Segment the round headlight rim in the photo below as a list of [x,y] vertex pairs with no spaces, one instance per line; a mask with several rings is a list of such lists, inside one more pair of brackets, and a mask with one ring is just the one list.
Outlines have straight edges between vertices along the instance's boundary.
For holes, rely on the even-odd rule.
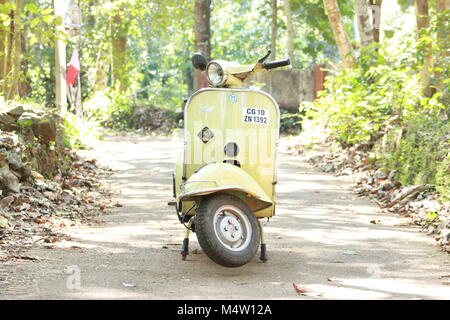
[[[227,75],[224,67],[222,64],[215,60],[209,62],[206,68],[206,73],[208,80],[212,86],[221,86],[225,84],[227,80]],[[215,83],[211,80],[209,72],[209,69],[211,65],[216,65],[221,69],[223,74],[222,77],[221,81],[217,83]]]

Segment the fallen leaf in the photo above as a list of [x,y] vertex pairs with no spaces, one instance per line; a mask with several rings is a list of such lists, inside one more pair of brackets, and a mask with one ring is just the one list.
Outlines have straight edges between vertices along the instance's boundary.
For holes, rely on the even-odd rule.
[[327,278],[327,281],[332,282],[337,281],[337,279],[333,277],[331,278]]
[[294,290],[298,293],[303,294],[309,292],[300,288],[294,283],[293,284]]
[[293,282],[293,286],[296,292],[299,293],[304,296],[323,296],[323,293],[311,292],[308,291],[300,288],[294,283]]

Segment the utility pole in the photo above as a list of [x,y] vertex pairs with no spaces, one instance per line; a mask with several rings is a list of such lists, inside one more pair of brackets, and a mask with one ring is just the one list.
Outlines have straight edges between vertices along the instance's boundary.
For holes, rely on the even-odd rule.
[[[56,29],[58,33],[55,43],[55,75],[56,95],[55,104],[60,113],[61,116],[64,116],[67,111],[67,93],[65,76],[66,72],[66,47],[64,41],[61,40],[59,36],[64,30],[64,24],[62,24],[58,26],[57,25]],[[63,19],[65,14],[66,8],[66,0],[53,0],[53,3],[55,16],[60,17]]]

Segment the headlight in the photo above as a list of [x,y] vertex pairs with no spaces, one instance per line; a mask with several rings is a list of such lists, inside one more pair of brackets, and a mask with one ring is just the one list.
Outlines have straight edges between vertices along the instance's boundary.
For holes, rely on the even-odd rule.
[[227,79],[227,75],[222,65],[216,62],[212,61],[207,66],[206,70],[207,76],[210,82],[213,86],[219,86],[224,85]]

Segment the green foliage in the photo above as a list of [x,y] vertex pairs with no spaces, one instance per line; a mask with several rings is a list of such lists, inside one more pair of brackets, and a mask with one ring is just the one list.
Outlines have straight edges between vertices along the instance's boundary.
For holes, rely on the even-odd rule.
[[106,127],[117,129],[127,129],[127,119],[131,116],[133,100],[129,91],[127,92],[122,92],[117,89],[115,90],[96,91],[95,95],[84,103],[84,107],[87,119],[94,122],[97,122]]
[[[450,200],[450,153],[447,153],[447,155],[442,162],[440,162],[437,169],[436,182],[437,183],[436,188],[447,200]],[[449,149],[450,140],[447,146],[447,152]]]
[[305,113],[303,112],[299,113],[297,112],[293,113],[285,110],[286,109],[280,109],[281,114],[280,119],[280,132],[290,134],[298,134],[300,133],[302,129],[302,125],[303,117]]
[[449,194],[448,154],[450,125],[446,113],[447,107],[441,103],[440,98],[442,93],[438,91],[430,98],[426,97],[418,75],[429,40],[429,34],[423,34],[416,43],[414,35],[406,36],[397,46],[397,51],[391,52],[391,47],[375,44],[359,52],[356,64],[353,68],[339,70],[327,79],[325,90],[315,104],[316,111],[310,111],[311,115],[324,119],[331,131],[334,138],[343,146],[363,145],[368,149],[375,147],[378,162],[387,170],[397,170],[397,181],[405,185],[430,183],[436,184],[437,190],[445,196]]
[[93,141],[102,137],[102,132],[97,122],[85,120],[80,118],[75,115],[69,113],[65,116],[63,126],[62,128],[64,132],[64,146],[70,148],[75,149],[79,149],[84,148],[88,144]]
[[[429,113],[411,117],[403,128],[389,130],[384,137],[386,144],[382,150],[381,159],[381,163],[386,170],[397,170],[396,179],[404,185],[415,185],[428,183],[435,184],[440,188],[440,185],[445,184],[444,179],[438,179],[438,175],[443,177],[443,168],[441,162],[445,157],[448,152],[450,144],[447,136],[450,131],[450,124],[447,120],[443,120],[437,113]],[[444,188],[438,191],[445,191]]]
[[[253,63],[265,53],[270,45],[271,6],[269,0],[256,0],[252,1],[216,1],[211,19],[212,41],[212,58],[233,60],[243,63]],[[296,37],[294,40],[295,68],[307,68],[316,63],[322,63],[328,60],[336,61],[339,57],[337,51],[333,34],[323,6],[323,0],[291,0],[291,6]],[[288,56],[287,47],[287,33],[286,20],[281,0],[279,1],[278,22],[277,59]],[[348,26],[352,26],[353,6],[353,1],[339,1],[341,12]]]

